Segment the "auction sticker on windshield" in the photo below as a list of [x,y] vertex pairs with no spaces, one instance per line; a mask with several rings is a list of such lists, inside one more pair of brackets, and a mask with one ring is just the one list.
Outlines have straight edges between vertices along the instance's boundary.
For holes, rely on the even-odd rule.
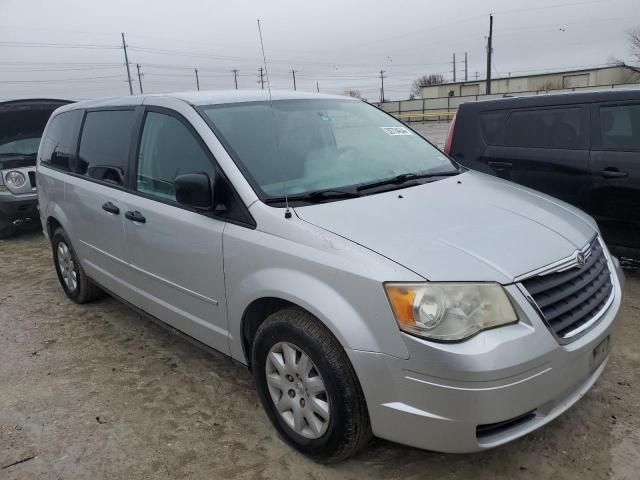
[[411,131],[404,127],[380,127],[384,132],[391,136],[397,136],[414,135]]

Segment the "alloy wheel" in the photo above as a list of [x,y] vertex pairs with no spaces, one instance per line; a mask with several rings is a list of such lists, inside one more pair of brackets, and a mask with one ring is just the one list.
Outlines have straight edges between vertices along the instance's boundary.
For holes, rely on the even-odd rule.
[[71,251],[67,244],[63,241],[59,241],[57,248],[57,257],[59,270],[62,278],[67,288],[70,292],[74,292],[77,289],[78,281],[76,268]]
[[278,412],[287,425],[298,434],[306,438],[313,439],[320,438],[326,431],[329,425],[331,410],[329,398],[323,379],[314,363],[310,358],[300,347],[288,342],[279,342],[270,349],[266,361],[266,380],[271,398]]

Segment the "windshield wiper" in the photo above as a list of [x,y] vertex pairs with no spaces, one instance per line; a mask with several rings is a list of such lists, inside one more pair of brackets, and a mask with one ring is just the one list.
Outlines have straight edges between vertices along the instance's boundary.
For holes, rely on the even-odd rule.
[[32,157],[37,155],[37,153],[26,153],[6,152],[2,152],[4,153],[0,153],[0,155],[5,156],[17,156],[28,157]]
[[460,170],[452,170],[452,171],[424,173],[420,174],[412,173],[408,173],[400,174],[394,177],[374,182],[362,184],[356,188],[357,192],[388,185],[401,185],[413,180],[446,176],[451,176],[459,174]]
[[288,196],[287,198],[283,197],[279,197],[267,199],[265,203],[284,203],[288,200],[290,202],[297,202],[320,203],[324,201],[328,201],[355,198],[360,197],[359,193],[352,191],[336,189],[328,189],[326,190],[320,190],[307,193]]

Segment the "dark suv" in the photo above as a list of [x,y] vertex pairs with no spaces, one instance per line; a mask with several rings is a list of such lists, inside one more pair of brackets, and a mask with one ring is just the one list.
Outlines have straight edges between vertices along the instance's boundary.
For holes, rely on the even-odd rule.
[[551,195],[579,207],[595,217],[611,250],[622,256],[640,259],[640,90],[612,90],[593,92],[511,98],[462,104],[451,126],[445,151],[459,162],[470,168],[513,181]]
[[50,116],[55,109],[71,102],[64,100],[42,99],[26,99],[0,102],[0,239],[10,236],[18,226],[30,222],[37,224],[38,219],[36,183],[36,157],[42,133]]

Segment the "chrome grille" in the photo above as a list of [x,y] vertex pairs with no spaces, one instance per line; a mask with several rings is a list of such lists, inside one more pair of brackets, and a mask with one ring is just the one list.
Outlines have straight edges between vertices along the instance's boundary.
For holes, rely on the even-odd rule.
[[603,248],[597,238],[579,253],[585,260],[583,267],[575,262],[569,267],[564,266],[553,272],[532,277],[522,281],[522,285],[532,298],[550,329],[559,337],[567,340],[583,331],[596,321],[600,313],[608,303],[613,293],[611,274]]

